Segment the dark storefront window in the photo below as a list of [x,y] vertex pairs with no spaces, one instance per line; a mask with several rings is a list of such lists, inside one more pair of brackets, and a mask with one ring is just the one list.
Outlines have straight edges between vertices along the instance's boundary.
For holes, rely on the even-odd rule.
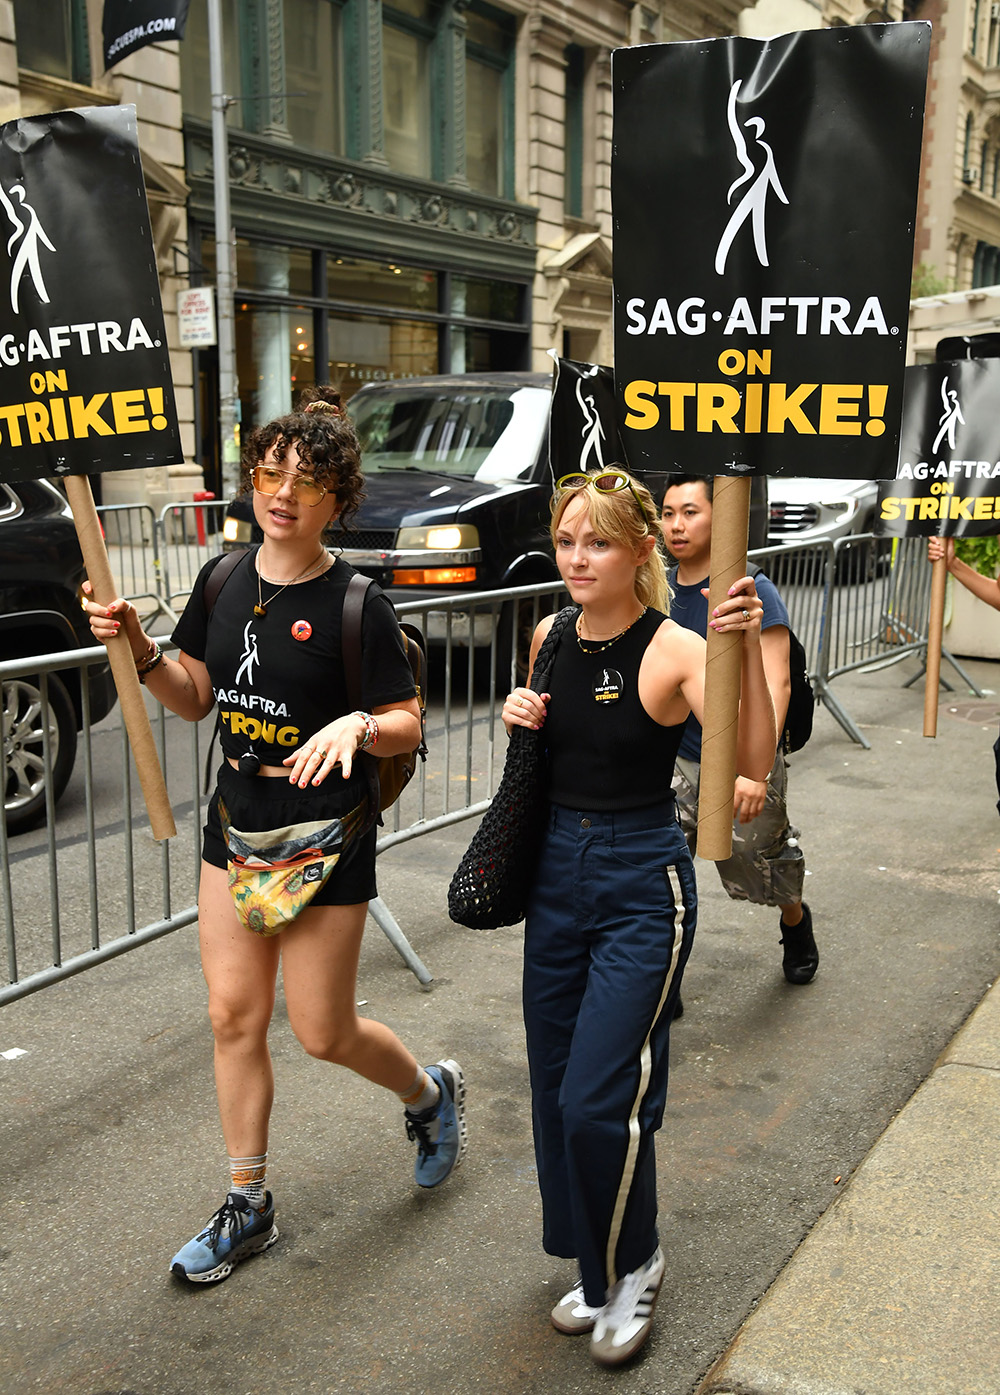
[[286,103],[288,129],[294,144],[335,155],[343,155],[341,9],[336,0],[284,0],[284,28],[285,60],[289,92]]
[[[242,432],[291,410],[302,390],[318,382],[335,384],[347,399],[365,383],[452,372],[523,369],[528,364],[530,340],[529,284],[458,275],[443,268],[428,268],[240,238],[237,245],[236,350]],[[218,413],[211,390],[216,368],[214,349],[198,355],[201,418]],[[210,235],[193,230],[193,240],[206,281],[214,278],[215,246]],[[203,419],[199,425],[207,477],[213,475],[213,460],[206,453],[213,434]]]
[[316,383],[314,318],[312,311],[301,306],[282,308],[265,307],[241,301],[237,307],[236,325],[237,372],[244,430],[291,411],[300,392]]
[[388,319],[334,312],[329,319],[329,339],[330,351],[329,378],[347,398],[366,382],[405,378],[437,373],[439,369],[438,352],[438,329],[437,324],[405,319]]
[[464,278],[455,276],[451,280],[452,298],[451,309],[453,314],[464,316],[468,318],[513,323],[521,322],[523,314],[524,287],[515,283],[470,277]]
[[313,292],[312,254],[308,249],[276,246],[237,239],[237,285],[238,289],[285,296],[311,296]]
[[341,256],[327,257],[327,293],[330,300],[346,303],[363,303],[395,308],[433,312],[437,311],[438,277],[436,272],[402,265]]

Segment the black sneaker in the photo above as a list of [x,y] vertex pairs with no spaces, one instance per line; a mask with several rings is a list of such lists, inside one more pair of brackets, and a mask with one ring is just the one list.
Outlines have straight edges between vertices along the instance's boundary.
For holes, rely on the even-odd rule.
[[811,912],[808,906],[802,903],[802,920],[795,927],[789,927],[782,918],[779,923],[782,934],[780,943],[784,946],[782,966],[785,978],[790,984],[801,985],[809,983],[813,978],[818,968],[819,956],[813,933]]

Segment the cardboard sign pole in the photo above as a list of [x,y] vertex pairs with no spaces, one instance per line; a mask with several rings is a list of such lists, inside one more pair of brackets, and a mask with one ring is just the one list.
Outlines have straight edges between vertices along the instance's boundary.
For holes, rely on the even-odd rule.
[[[721,861],[731,856],[742,652],[742,633],[721,635],[710,629],[707,635],[705,693],[701,761],[697,855],[708,860]],[[708,614],[726,597],[733,582],[746,575],[746,562],[751,484],[750,477],[715,477],[713,503]]]
[[943,557],[931,563],[932,573],[926,659],[923,736],[936,738],[944,610],[947,575],[947,564]]
[[[123,640],[108,645],[108,655],[136,768],[150,820],[154,838],[160,840],[175,836],[176,828],[132,654],[127,642]],[[65,483],[87,572],[92,585],[94,598],[99,604],[108,605],[117,594],[88,478],[82,475],[68,475]]]

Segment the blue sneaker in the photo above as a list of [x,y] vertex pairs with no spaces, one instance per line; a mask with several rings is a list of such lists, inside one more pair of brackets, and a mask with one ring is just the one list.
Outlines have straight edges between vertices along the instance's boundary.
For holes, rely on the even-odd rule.
[[180,1250],[171,1262],[171,1272],[177,1277],[197,1284],[223,1281],[244,1258],[267,1249],[277,1240],[279,1233],[274,1221],[274,1203],[271,1193],[267,1192],[264,1212],[255,1211],[246,1197],[238,1193],[229,1193],[224,1204],[212,1217],[207,1227]]
[[442,1096],[435,1109],[420,1115],[405,1111],[407,1136],[418,1141],[418,1154],[415,1166],[415,1180],[421,1187],[432,1188],[443,1182],[460,1162],[466,1149],[465,1096],[464,1075],[455,1060],[444,1060],[425,1069],[439,1087]]

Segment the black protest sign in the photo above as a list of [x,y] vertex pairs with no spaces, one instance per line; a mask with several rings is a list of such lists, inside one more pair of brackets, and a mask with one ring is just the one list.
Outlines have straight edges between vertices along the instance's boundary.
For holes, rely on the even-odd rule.
[[0,222],[8,260],[0,253],[0,479],[7,481],[56,475],[93,473],[177,462],[182,458],[155,256],[139,156],[134,107],[106,107],[28,117],[0,125]]
[[593,471],[623,459],[616,418],[616,403],[613,371],[608,367],[558,358],[550,411],[549,432],[549,461],[554,481],[568,473]]
[[875,530],[885,535],[967,537],[1000,534],[1000,359],[973,359],[907,367],[897,479],[880,486]]
[[888,24],[793,33],[765,41],[738,37],[622,49],[613,54],[614,130],[612,185],[615,250],[615,368],[625,446],[631,464],[704,473],[891,478],[896,466],[915,210],[930,25]]
[[182,39],[189,7],[189,0],[105,0],[103,16],[103,44],[106,69],[109,69],[128,55],[149,44]]

